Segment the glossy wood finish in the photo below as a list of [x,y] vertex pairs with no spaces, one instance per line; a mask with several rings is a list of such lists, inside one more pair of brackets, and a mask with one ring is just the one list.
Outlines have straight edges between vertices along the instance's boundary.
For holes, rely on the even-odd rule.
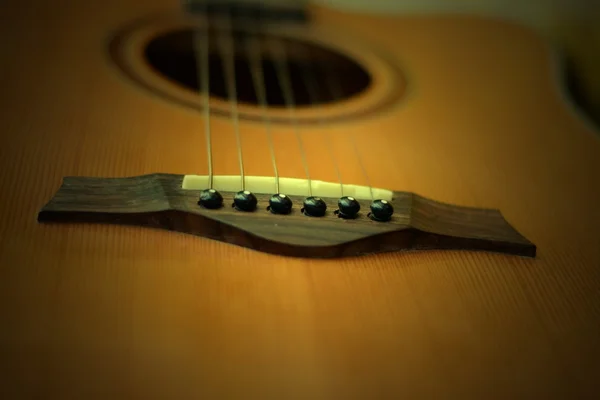
[[[206,174],[202,116],[147,95],[117,74],[102,51],[111,31],[141,15],[179,5],[165,0],[85,2],[66,0],[58,7],[50,1],[8,1],[0,31],[4,60],[0,65],[0,180],[3,190],[0,209],[0,373],[2,398],[168,399],[211,398],[347,399],[358,398],[557,399],[598,397],[600,369],[600,242],[600,142],[562,99],[548,50],[532,32],[502,22],[461,17],[370,17],[315,10],[319,24],[339,24],[387,52],[407,73],[412,89],[402,104],[367,119],[307,129],[303,132],[313,179],[336,181],[332,160],[317,138],[327,134],[333,139],[343,178],[352,183],[365,184],[346,135],[355,133],[371,185],[416,193],[454,205],[501,209],[505,217],[539,248],[537,259],[463,251],[408,252],[339,260],[308,260],[263,254],[192,236],[136,227],[37,224],[37,212],[59,187],[64,176],[133,176],[157,172]],[[271,175],[264,131],[258,123],[242,124],[247,174]],[[231,124],[215,117],[215,171],[220,174],[238,174]],[[304,177],[297,146],[286,127],[276,126],[275,137],[281,176]]]
[[223,192],[224,206],[219,209],[206,210],[198,205],[200,190],[182,190],[183,175],[151,174],[137,177],[111,178],[69,177],[64,179],[60,189],[38,214],[38,221],[70,223],[106,223],[158,228],[201,236],[259,251],[286,256],[314,258],[335,258],[407,250],[482,250],[534,257],[537,248],[507,223],[499,211],[458,207],[433,201],[411,193],[395,192],[391,202],[395,212],[391,219],[385,222],[373,221],[368,217],[370,202],[361,202],[362,211],[352,220],[339,218],[335,213],[338,198],[323,198],[329,209],[323,217],[308,217],[301,212],[305,196],[288,196],[296,206],[289,215],[275,215],[267,210],[271,194],[256,194],[259,206],[252,212],[241,212],[232,207],[234,192]]

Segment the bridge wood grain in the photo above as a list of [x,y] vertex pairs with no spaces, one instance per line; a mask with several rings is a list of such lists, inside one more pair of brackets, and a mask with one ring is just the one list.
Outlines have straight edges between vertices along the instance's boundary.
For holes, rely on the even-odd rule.
[[396,212],[390,222],[375,222],[368,217],[369,203],[362,201],[360,214],[353,220],[340,219],[333,212],[337,207],[337,199],[325,198],[329,211],[322,219],[304,216],[300,210],[304,197],[290,196],[296,206],[289,215],[274,215],[266,209],[270,195],[257,194],[258,206],[254,212],[240,212],[231,207],[234,193],[223,193],[225,206],[218,210],[207,210],[197,204],[199,191],[181,189],[183,176],[172,174],[152,174],[142,176],[125,178],[66,177],[60,189],[38,215],[39,222],[96,222],[154,227],[201,236],[269,253],[299,257],[326,258],[362,255],[392,251],[438,249],[483,250],[534,257],[536,250],[535,246],[521,235],[504,219],[499,211],[454,206],[433,201],[411,193],[395,192],[392,204]]

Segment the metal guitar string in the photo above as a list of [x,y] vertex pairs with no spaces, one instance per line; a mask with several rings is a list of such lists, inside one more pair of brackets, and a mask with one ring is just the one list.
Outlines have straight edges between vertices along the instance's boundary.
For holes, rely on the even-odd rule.
[[213,190],[213,169],[212,152],[211,129],[211,123],[210,119],[211,115],[210,104],[210,82],[209,78],[210,74],[209,55],[209,29],[208,10],[206,9],[204,13],[205,16],[204,21],[205,26],[204,29],[200,28],[195,30],[194,35],[194,42],[195,52],[197,59],[196,65],[197,71],[197,78],[199,82],[200,95],[203,97],[203,110],[205,125],[205,132],[207,151],[208,175],[208,188]]
[[261,109],[261,116],[266,130],[274,173],[276,190],[275,193],[280,193],[280,182],[275,153],[271,121],[267,109],[267,98],[265,89],[264,70],[261,56],[260,29],[260,20],[255,24],[248,24],[251,30],[249,37],[245,41],[245,45],[250,64],[250,70],[257,100]]
[[[304,72],[302,76],[309,98],[310,104],[316,105],[320,98],[317,87],[317,80],[314,69],[316,64],[310,62],[310,51],[300,51],[307,63],[308,67],[304,67]],[[324,142],[333,161],[334,166],[339,183],[342,197],[344,196],[344,189],[339,166],[336,159],[331,140],[328,134],[324,134],[322,137]],[[319,125],[323,126],[325,122],[323,117],[319,116],[318,121]]]
[[219,50],[226,74],[227,94],[231,109],[232,121],[236,138],[238,154],[241,183],[241,190],[245,191],[245,179],[243,159],[241,139],[239,125],[239,119],[237,97],[237,87],[235,71],[235,52],[234,33],[232,29],[232,24],[229,10],[227,10],[223,19],[217,18],[219,30],[217,39]]
[[[343,98],[343,92],[341,88],[340,81],[337,74],[328,65],[326,68],[325,80],[333,101],[335,101]],[[347,135],[351,143],[355,153],[356,159],[360,167],[370,192],[371,201],[374,201],[373,187],[372,186],[368,174],[364,165],[361,158],[354,135],[351,133]]]
[[276,71],[278,80],[290,119],[292,122],[296,137],[298,141],[302,161],[306,176],[307,176],[308,190],[309,197],[312,197],[312,182],[310,176],[304,148],[300,132],[300,128],[295,113],[295,100],[292,88],[290,74],[285,46],[278,40],[273,38],[269,41],[271,53],[275,61]]
[[[240,169],[241,187],[245,191],[245,178],[237,102],[237,88],[235,70],[235,53],[233,31],[230,17],[228,12],[226,17],[219,21],[217,35],[220,53],[226,72],[227,90],[237,144]],[[209,188],[214,188],[214,173],[212,151],[210,92],[209,36],[210,32],[208,18],[208,5],[204,11],[206,29],[196,29],[194,37],[195,52],[200,61],[196,63],[200,89],[204,105],[205,135],[206,139]],[[312,195],[312,184],[307,163],[306,156],[295,112],[295,103],[285,48],[279,41],[271,39],[270,44],[271,53],[274,57],[278,81],[289,113],[300,148],[303,166],[307,177],[309,197]],[[276,192],[279,192],[280,180],[275,155],[271,125],[271,121],[267,111],[267,100],[264,86],[264,72],[260,55],[260,41],[256,29],[256,39],[246,39],[246,49],[251,65],[251,73],[256,96],[262,111],[262,116],[267,135],[275,177]],[[342,98],[342,93],[337,75],[331,68],[327,68],[328,75],[325,79],[333,101]],[[302,74],[312,105],[318,101],[318,96],[316,88],[317,81],[311,68],[308,68],[309,74]],[[371,199],[374,200],[373,189],[359,152],[353,135],[349,135],[358,162],[370,191]],[[344,191],[341,175],[332,147],[330,138],[326,135],[325,142],[334,163],[342,195]],[[325,123],[321,117],[319,123]]]

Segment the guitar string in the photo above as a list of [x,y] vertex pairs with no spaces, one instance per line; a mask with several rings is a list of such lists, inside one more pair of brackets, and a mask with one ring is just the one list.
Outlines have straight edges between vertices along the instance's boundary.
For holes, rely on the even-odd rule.
[[205,125],[205,134],[207,150],[208,176],[208,189],[213,189],[214,178],[213,171],[211,125],[210,92],[210,86],[209,41],[209,31],[208,10],[205,10],[204,28],[195,29],[194,40],[195,53],[197,58],[196,66],[197,70],[197,77],[199,84],[200,95],[202,96],[204,106],[203,110]]
[[310,176],[299,125],[296,118],[295,109],[296,105],[293,91],[285,46],[278,40],[270,38],[269,43],[270,50],[275,62],[277,76],[289,117],[292,123],[299,146],[302,162],[307,179],[308,187],[308,196],[312,197],[312,182]]
[[[274,172],[276,193],[280,193],[280,181],[275,152],[271,121],[267,109],[268,102],[265,89],[264,70],[261,55],[260,29],[253,27],[248,38],[245,41],[246,52],[250,62],[250,70],[257,100],[261,109],[261,117],[265,126],[270,152]],[[260,27],[260,21],[255,25]]]
[[[231,106],[232,119],[236,137],[238,152],[242,190],[245,190],[245,182],[243,158],[239,125],[239,115],[237,107],[237,92],[235,70],[233,40],[233,32],[231,28],[231,22],[228,16],[220,25],[221,31],[227,32],[228,36],[218,34],[221,56],[227,71],[227,91]],[[208,23],[204,35],[200,29],[196,31],[195,40],[196,54],[200,54],[200,61],[197,65],[198,73],[204,100],[205,133],[207,144],[207,149],[209,177],[209,188],[213,188],[214,178],[212,155],[212,148],[210,116],[210,83],[209,78],[210,70],[208,53],[209,47],[209,28]],[[270,40],[271,50],[276,62],[278,80],[280,84],[285,103],[294,126],[295,133],[300,147],[303,166],[307,177],[309,197],[312,195],[312,185],[300,132],[295,113],[295,103],[285,49],[278,41]],[[256,93],[263,112],[263,119],[266,127],[276,183],[276,191],[279,192],[279,175],[275,155],[270,120],[266,111],[267,102],[264,90],[264,74],[260,57],[258,61],[259,69],[256,68],[256,54],[247,48],[255,63],[251,69]],[[337,74],[332,73],[329,79],[325,79],[333,101],[343,98]],[[371,199],[375,199],[368,174],[360,156],[354,137],[350,133],[349,137],[361,169],[370,191]],[[304,77],[313,105],[316,101],[315,91],[316,80],[313,74]],[[340,171],[328,136],[326,141],[330,153],[333,159],[342,194],[344,190]]]
[[[302,76],[309,98],[309,102],[313,105],[318,105],[318,101],[322,99],[317,88],[318,81],[315,74],[316,62],[311,65],[310,58],[311,60],[310,51],[299,50],[301,53],[308,66],[303,67],[304,71]],[[331,139],[327,133],[326,133],[321,136],[328,151],[332,159],[337,177],[340,185],[341,197],[344,197],[344,186],[342,181],[341,172],[336,158]],[[323,117],[319,115],[318,120],[319,125],[323,126],[325,122]]]
[[246,184],[245,179],[243,159],[243,154],[239,124],[238,102],[237,85],[235,71],[235,39],[229,10],[225,12],[226,17],[222,19],[217,18],[220,34],[218,34],[218,44],[221,57],[226,74],[226,85],[227,96],[230,104],[231,116],[231,121],[233,125],[237,145],[241,184],[241,190],[245,191]]
[[[333,101],[339,100],[343,98],[343,91],[341,87],[341,82],[339,78],[339,73],[335,73],[331,67],[327,64],[325,76],[325,80]],[[357,163],[358,163],[368,187],[370,193],[371,201],[374,201],[374,197],[373,188],[366,168],[362,160],[354,134],[348,133],[349,140],[353,148]]]

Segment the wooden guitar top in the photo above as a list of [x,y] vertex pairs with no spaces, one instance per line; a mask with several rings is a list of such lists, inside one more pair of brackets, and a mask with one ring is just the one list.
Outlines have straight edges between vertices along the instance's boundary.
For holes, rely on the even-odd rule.
[[[123,178],[159,173],[180,177],[186,174],[207,175],[204,116],[185,104],[186,94],[174,94],[181,102],[167,100],[127,78],[108,56],[110,39],[126,25],[152,14],[177,13],[180,2],[163,0],[86,2],[66,0],[60,2],[8,0],[0,29],[2,106],[0,110],[0,348],[0,397],[8,399],[46,398],[73,399],[396,399],[591,399],[600,396],[600,142],[597,131],[581,117],[563,94],[558,68],[547,46],[530,30],[500,21],[462,16],[374,16],[342,13],[312,6],[311,35],[331,42],[373,70],[374,89],[345,103],[318,108],[324,115],[371,110],[359,117],[301,125],[307,165],[313,179],[336,183],[335,165],[346,182],[409,193],[456,207],[497,210],[537,251],[535,258],[460,249],[396,252],[328,259],[280,256],[192,235],[142,227],[99,224],[39,224],[36,215],[59,191],[64,177]],[[273,175],[264,127],[257,119],[240,120],[244,165],[249,176]],[[235,131],[225,113],[212,117],[214,168],[221,175],[239,175]],[[306,177],[292,125],[273,123],[273,140],[281,177]],[[402,70],[407,86],[385,108],[367,108],[399,85],[383,64]],[[356,138],[361,167],[348,136]],[[307,119],[312,110],[300,110],[298,117]],[[334,158],[322,141],[329,137]],[[149,70],[139,76],[153,82]],[[240,114],[253,112],[242,104]],[[127,54],[137,57],[133,44]]]

